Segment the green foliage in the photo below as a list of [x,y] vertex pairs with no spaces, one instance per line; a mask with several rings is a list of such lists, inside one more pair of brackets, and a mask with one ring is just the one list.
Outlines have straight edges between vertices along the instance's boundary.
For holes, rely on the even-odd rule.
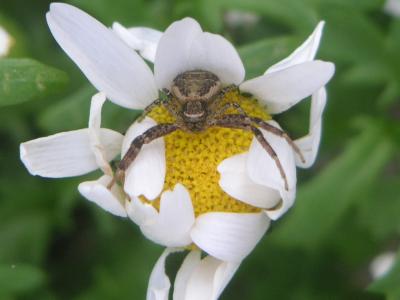
[[[362,134],[349,142],[343,153],[313,179],[299,188],[296,207],[292,212],[290,217],[279,227],[279,234],[274,238],[286,245],[304,248],[311,250],[316,248],[330,239],[332,231],[336,230],[341,219],[355,203],[359,201],[360,192],[368,194],[375,188],[374,184],[381,175],[382,171],[393,156],[394,148],[390,140],[383,132],[372,123],[362,130]],[[351,173],[351,177],[346,176]]]
[[7,265],[3,264],[5,265],[0,265],[0,297],[8,297],[6,296],[21,292],[25,292],[39,287],[44,284],[45,278],[43,272],[39,269],[35,267],[28,265]]
[[31,59],[0,59],[0,106],[19,104],[19,103],[39,98],[43,98],[60,90],[64,87],[67,82],[67,75],[63,72],[51,67],[50,67]]
[[[400,254],[388,275],[374,281],[367,270],[373,258],[382,252],[400,248],[400,59],[400,20],[383,12],[384,0],[196,0],[192,1],[134,0],[71,0],[65,1],[84,9],[110,27],[114,20],[128,26],[149,26],[163,30],[174,20],[186,16],[196,17],[206,30],[223,34],[237,46],[245,65],[247,78],[261,75],[267,68],[292,52],[310,33],[319,20],[325,20],[326,24],[318,58],[336,63],[336,75],[328,87],[328,104],[325,112],[323,135],[319,157],[312,170],[298,170],[298,195],[295,205],[281,220],[274,222],[267,235],[243,264],[221,299],[380,299],[400,299]],[[73,179],[48,180],[30,176],[19,160],[18,143],[45,135],[87,127],[90,99],[96,91],[55,43],[45,23],[45,15],[50,1],[3,0],[0,4],[0,25],[9,31],[15,42],[9,57],[0,59],[0,136],[1,140],[0,167],[0,299],[144,299],[151,270],[162,249],[146,240],[132,222],[114,217],[80,197],[76,188],[79,182],[96,178],[95,174]],[[127,110],[108,103],[104,107],[103,126],[124,132],[140,112]],[[277,119],[295,136],[302,134],[306,125],[307,101]],[[257,17],[252,22],[235,24],[227,20],[228,11],[251,13]],[[170,263],[176,268],[181,261],[175,260]]]

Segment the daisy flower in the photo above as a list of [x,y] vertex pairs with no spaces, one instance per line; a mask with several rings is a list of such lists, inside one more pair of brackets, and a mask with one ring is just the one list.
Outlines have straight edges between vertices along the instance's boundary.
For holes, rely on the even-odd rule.
[[[333,63],[314,60],[323,27],[321,22],[308,39],[287,58],[271,67],[261,76],[245,81],[245,70],[238,54],[230,42],[221,36],[204,32],[195,20],[188,18],[172,23],[164,33],[148,28],[136,28],[128,29],[117,23],[110,29],[77,8],[66,4],[55,3],[50,6],[47,19],[51,31],[58,43],[99,91],[92,99],[88,128],[54,135],[21,144],[21,158],[31,174],[47,177],[64,177],[81,175],[100,168],[105,174],[97,180],[81,183],[78,188],[82,195],[115,215],[129,218],[138,225],[147,238],[166,247],[153,269],[149,281],[147,299],[167,299],[171,284],[165,272],[165,262],[169,254],[179,251],[189,250],[176,276],[173,293],[173,299],[217,299],[243,260],[253,249],[268,229],[271,220],[277,219],[293,205],[296,191],[296,166],[309,167],[314,162],[320,141],[322,113],[326,102],[325,85],[334,74]],[[237,104],[248,115],[263,123],[280,127],[270,116],[282,112],[311,95],[310,125],[308,134],[294,142],[304,156],[303,162],[286,139],[260,127],[261,134],[274,150],[286,176],[285,182],[275,160],[265,150],[252,133],[240,129],[215,127],[196,133],[179,130],[144,145],[136,158],[126,170],[123,186],[116,184],[107,189],[114,174],[109,162],[119,154],[124,157],[133,140],[157,124],[174,123],[176,119],[162,106],[156,106],[143,119],[131,125],[124,136],[112,130],[101,128],[101,108],[106,98],[115,104],[131,109],[144,109],[157,99],[161,90],[170,90],[175,78],[182,73],[196,70],[208,71],[215,75],[224,87],[233,85],[239,87],[222,95],[221,105]],[[154,74],[143,59],[154,62]],[[235,113],[235,109],[228,109],[227,113]]]

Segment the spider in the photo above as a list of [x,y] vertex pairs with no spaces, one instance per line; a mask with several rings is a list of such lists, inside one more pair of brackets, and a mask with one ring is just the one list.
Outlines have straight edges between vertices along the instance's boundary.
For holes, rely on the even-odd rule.
[[[276,165],[284,182],[285,189],[288,190],[288,185],[287,178],[277,154],[265,138],[259,128],[261,128],[285,139],[301,159],[304,163],[304,158],[300,150],[287,133],[282,130],[267,123],[259,118],[250,116],[242,109],[238,103],[226,103],[222,106],[221,101],[226,93],[233,90],[238,90],[237,85],[230,85],[223,88],[221,82],[217,76],[211,72],[200,70],[194,70],[185,72],[180,74],[174,79],[170,90],[163,89],[165,96],[158,99],[145,108],[143,113],[139,121],[156,106],[163,105],[176,120],[174,123],[169,123],[159,124],[154,126],[135,138],[132,142],[127,152],[117,166],[116,173],[112,181],[108,187],[111,188],[116,181],[123,183],[125,179],[125,172],[135,159],[139,153],[143,145],[150,143],[156,139],[167,135],[177,130],[181,130],[192,133],[202,132],[213,126],[240,129],[252,132],[258,141],[275,162]],[[231,108],[235,109],[239,113],[235,114],[225,114],[226,111]]]

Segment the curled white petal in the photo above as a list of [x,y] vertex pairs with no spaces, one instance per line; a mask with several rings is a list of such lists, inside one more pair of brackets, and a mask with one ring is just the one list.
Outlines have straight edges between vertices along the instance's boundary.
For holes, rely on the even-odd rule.
[[322,34],[323,29],[325,22],[321,21],[316,27],[313,32],[302,45],[295,50],[291,55],[279,62],[269,68],[265,73],[266,74],[276,72],[298,64],[313,60],[315,56],[319,46]]
[[111,176],[113,175],[113,171],[104,154],[105,154],[104,148],[100,141],[101,121],[101,113],[102,107],[106,100],[106,97],[104,93],[98,93],[92,97],[90,111],[88,128],[89,130],[89,136],[92,150],[95,156],[95,158],[99,168],[103,171],[104,174]]
[[304,164],[296,154],[296,164],[298,167],[307,168],[311,166],[315,161],[317,155],[321,137],[322,121],[322,116],[326,103],[327,96],[325,88],[322,88],[312,95],[310,115],[309,133],[305,136],[294,141],[304,156],[305,161]]
[[243,80],[245,72],[243,65],[238,54],[230,42],[221,36],[202,31],[201,26],[193,19],[189,18],[185,18],[170,25],[162,36],[158,45],[155,61],[154,69],[156,82],[159,88],[170,88],[173,80],[180,73],[191,70],[204,70],[209,71],[217,75],[223,84],[239,84]]
[[240,85],[241,91],[251,93],[265,105],[270,113],[275,114],[280,113],[288,109],[303,99],[309,96],[325,85],[331,78],[334,73],[334,66],[332,63],[320,61],[312,61],[295,65],[282,70],[266,74],[247,81]]
[[123,192],[118,185],[114,185],[111,190],[106,187],[112,180],[112,176],[104,175],[95,181],[89,181],[80,183],[78,187],[79,192],[87,199],[95,203],[103,209],[109,212],[114,215],[122,217],[128,216],[125,209]]
[[225,262],[210,256],[201,259],[201,255],[200,251],[193,251],[188,254],[178,272],[175,281],[173,299],[176,300],[216,300],[220,295],[238,268],[241,263],[231,262]]
[[139,52],[142,57],[153,63],[154,63],[158,44],[163,32],[151,28],[143,27],[135,27],[127,29],[123,26],[117,22],[115,22],[112,28],[117,35],[130,47],[135,50]]
[[13,40],[9,34],[4,28],[0,26],[0,58],[6,56],[9,52],[13,43]]
[[[133,198],[142,195],[146,197],[147,199],[152,200],[158,197],[163,189],[166,171],[165,150],[164,138],[159,138],[143,146],[135,160],[126,171],[126,177],[124,187],[127,194]],[[122,158],[128,150],[133,140],[150,128],[158,124],[153,119],[146,117],[143,121],[134,123],[128,130],[125,136],[122,147]]]
[[190,196],[186,188],[177,183],[173,191],[167,191],[162,194],[160,202],[160,211],[158,212],[150,205],[142,202],[135,197],[128,206],[128,214],[139,226],[145,236],[156,243],[169,247],[182,247],[191,244],[190,231],[195,221],[194,212]]
[[266,186],[255,183],[249,176],[246,167],[248,153],[243,153],[228,158],[221,162],[218,168],[221,177],[220,178],[219,184],[225,192],[234,198],[253,206],[263,208],[265,209],[274,207],[278,204],[281,198],[280,193],[276,190]]
[[162,254],[156,263],[154,267],[150,276],[146,300],[168,300],[169,290],[171,285],[168,277],[165,271],[165,266],[166,260],[169,254],[182,250],[176,249],[171,249],[167,248]]
[[150,69],[138,54],[133,51],[109,29],[93,18],[84,12],[70,5],[61,3],[51,3],[50,10],[47,14],[47,22],[54,37],[63,49],[79,67],[86,76],[97,89],[104,92],[110,100],[124,107],[138,109],[143,108],[156,99],[158,95],[153,76]]
[[233,262],[240,262],[250,253],[265,233],[269,226],[270,220],[264,212],[258,213],[232,213],[212,212],[198,216],[191,233],[192,240],[197,246],[209,254],[221,260]]
[[[271,219],[275,219],[285,212],[292,206],[294,201],[296,188],[296,169],[294,153],[291,147],[286,140],[267,131],[261,129],[264,137],[274,150],[275,151],[285,173],[288,184],[288,190],[285,189],[285,182],[280,173],[275,161],[265,150],[258,141],[254,137],[248,153],[247,160],[247,172],[252,181],[256,183],[279,191],[283,202],[275,208],[267,210],[267,214]],[[269,123],[274,126],[280,128],[276,122],[270,121]]]
[[[46,137],[40,138],[20,144],[20,157],[25,166],[32,175],[38,175],[44,177],[58,178],[82,175],[97,169],[98,165],[90,143],[89,129],[78,130],[60,133]],[[122,135],[110,129],[100,129],[100,142],[104,151],[104,156],[107,161],[111,160],[120,152],[122,140]]]

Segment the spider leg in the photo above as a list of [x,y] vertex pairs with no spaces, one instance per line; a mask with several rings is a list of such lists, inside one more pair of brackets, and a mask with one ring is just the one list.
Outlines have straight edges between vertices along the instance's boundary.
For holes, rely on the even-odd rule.
[[247,116],[247,114],[238,103],[234,102],[229,102],[227,103],[226,103],[221,107],[213,113],[212,112],[211,118],[217,118],[223,115],[227,110],[231,108],[236,109],[239,113],[239,114]]
[[239,90],[238,86],[237,86],[233,84],[232,84],[230,85],[229,85],[225,87],[220,90],[217,96],[217,98],[222,98],[227,93],[234,90],[240,91]]
[[171,112],[169,103],[172,97],[172,95],[169,90],[165,89],[161,90],[165,93],[165,97],[162,97],[157,99],[151,103],[146,107],[144,109],[142,113],[137,119],[138,122],[140,122],[144,119],[146,115],[156,107],[162,105],[167,108],[169,112],[173,114],[175,117],[175,114]]
[[274,126],[269,124],[263,120],[259,118],[255,117],[251,117],[251,121],[253,122],[261,128],[266,130],[270,132],[275,135],[279,136],[285,139],[288,143],[293,149],[300,158],[303,163],[305,163],[305,159],[301,151],[298,147],[289,136],[286,132]]
[[226,94],[231,91],[236,90],[240,91],[239,90],[238,86],[231,84],[221,89],[216,96],[209,106],[209,111],[211,115],[214,115],[216,113],[213,113],[216,109],[220,103],[224,98],[225,94]]
[[119,163],[114,177],[107,187],[110,189],[117,181],[123,184],[125,179],[125,172],[133,162],[136,158],[144,144],[148,144],[154,140],[169,134],[179,129],[179,126],[175,124],[166,123],[164,124],[159,124],[152,127],[147,130],[142,134],[136,137],[132,142],[128,150],[122,159]]
[[241,129],[253,132],[255,137],[265,150],[275,162],[276,166],[277,166],[281,176],[284,181],[285,190],[289,190],[288,184],[287,177],[282,165],[275,151],[264,137],[261,131],[256,127],[251,124],[247,119],[248,117],[241,115],[226,115],[221,118],[215,121],[213,125],[219,127],[234,128]]

